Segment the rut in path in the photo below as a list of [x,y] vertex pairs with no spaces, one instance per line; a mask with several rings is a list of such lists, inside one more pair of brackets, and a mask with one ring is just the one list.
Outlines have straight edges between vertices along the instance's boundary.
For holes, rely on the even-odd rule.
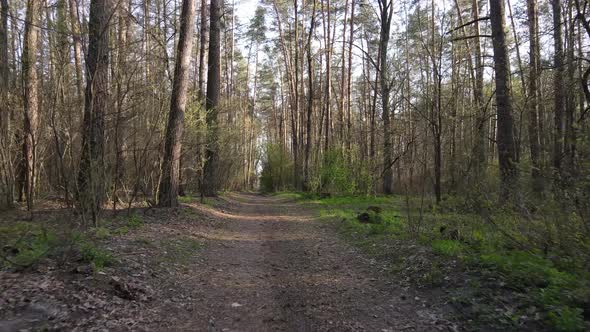
[[226,208],[209,211],[216,218],[227,219],[222,227],[201,234],[206,240],[203,266],[186,285],[181,285],[196,301],[186,317],[176,317],[174,326],[168,325],[170,329],[233,331],[351,331],[449,330],[450,324],[437,315],[435,309],[426,307],[406,291],[398,288],[390,276],[380,271],[381,266],[361,254],[338,238],[331,226],[315,219],[311,211],[300,205],[277,198],[251,194],[228,194]]

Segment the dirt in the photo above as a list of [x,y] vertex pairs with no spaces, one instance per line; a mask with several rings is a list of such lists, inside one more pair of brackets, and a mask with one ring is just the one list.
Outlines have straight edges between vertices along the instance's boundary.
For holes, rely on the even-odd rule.
[[365,256],[339,238],[331,224],[317,220],[314,211],[288,200],[254,194],[232,193],[217,201],[214,207],[193,202],[180,209],[153,209],[145,212],[146,224],[140,229],[107,241],[106,245],[119,259],[119,264],[98,273],[83,275],[62,267],[39,268],[34,271],[14,273],[0,272],[0,331],[50,329],[63,330],[236,331],[446,331],[461,329],[445,318],[445,310],[397,281],[384,265]]

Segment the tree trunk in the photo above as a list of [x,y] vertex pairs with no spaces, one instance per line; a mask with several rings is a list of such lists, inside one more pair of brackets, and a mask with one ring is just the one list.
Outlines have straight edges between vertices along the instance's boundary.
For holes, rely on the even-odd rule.
[[83,88],[82,65],[82,38],[79,19],[78,14],[78,7],[77,0],[69,0],[70,22],[71,29],[73,36],[74,51],[74,55],[76,75],[76,83],[78,98],[81,101],[83,97],[84,90]]
[[308,93],[306,121],[306,139],[305,154],[304,177],[304,190],[310,190],[310,158],[312,143],[312,128],[311,121],[313,110],[314,91],[313,80],[313,56],[311,46],[315,24],[316,4],[316,0],[313,0],[313,6],[307,43],[308,81]]
[[555,176],[559,177],[561,170],[561,164],[563,152],[563,125],[564,111],[565,103],[563,85],[563,73],[564,71],[562,27],[561,0],[551,0],[553,16],[554,57],[554,79],[553,83],[554,105],[554,120],[553,165],[555,172]]
[[543,181],[541,172],[540,153],[540,147],[538,121],[538,103],[539,97],[538,89],[540,52],[539,47],[538,22],[538,9],[536,0],[527,0],[527,7],[529,28],[530,52],[528,99],[528,114],[529,118],[528,125],[530,151],[532,167],[531,172],[533,183],[533,190],[538,193],[542,192],[543,188]]
[[165,145],[161,177],[158,195],[158,205],[162,207],[174,207],[178,205],[179,178],[183,128],[184,128],[184,116],[187,98],[187,90],[189,81],[190,59],[195,21],[195,6],[196,0],[183,0],[180,21],[180,32],[176,60],[169,116],[165,140]]
[[390,81],[388,75],[387,60],[388,46],[390,35],[390,30],[393,11],[393,5],[391,0],[379,0],[380,14],[380,37],[379,48],[380,58],[378,70],[380,74],[379,77],[381,93],[382,112],[384,131],[383,140],[384,167],[383,176],[383,190],[384,194],[391,194],[393,191],[393,176],[392,159],[393,149],[391,137],[390,118],[390,102],[389,98],[390,90]]
[[501,183],[501,187],[500,200],[505,201],[517,198],[518,190],[518,171],[516,157],[516,152],[513,131],[513,115],[511,95],[511,80],[508,53],[506,44],[505,25],[505,13],[503,0],[490,0],[490,17],[492,32],[493,51],[496,92],[497,124],[497,138],[498,154]]
[[204,92],[204,86],[205,76],[204,78],[205,70],[204,72],[205,64],[205,52],[207,45],[207,39],[208,35],[207,26],[207,0],[201,0],[200,9],[201,10],[200,17],[200,33],[199,52],[198,75],[197,79],[198,81],[198,95],[199,101],[203,102]]
[[39,28],[40,6],[40,0],[28,0],[22,58],[22,73],[24,84],[24,129],[23,146],[24,184],[24,190],[27,202],[27,209],[31,210],[33,206],[34,187],[35,183],[37,134],[38,128],[39,104],[37,70],[36,66]]
[[79,205],[85,217],[90,216],[94,224],[97,225],[98,214],[102,206],[105,194],[104,170],[105,115],[108,106],[109,90],[109,20],[112,14],[112,0],[92,0],[90,5],[89,28],[89,40],[88,44],[85,101],[82,138],[82,151],[78,177],[78,197]]
[[0,157],[0,183],[3,187],[0,190],[0,208],[13,206],[13,180],[12,167],[9,156],[10,148],[11,144],[10,131],[11,110],[8,104],[9,96],[9,77],[10,73],[8,55],[8,12],[9,14],[8,0],[0,0],[1,9],[0,16],[0,100],[4,100],[0,105],[0,150],[1,148]]
[[218,187],[217,169],[219,166],[218,143],[218,108],[220,93],[221,74],[220,69],[220,21],[221,17],[220,4],[219,0],[211,0],[210,5],[210,32],[209,41],[208,64],[207,89],[206,104],[208,132],[205,160],[202,191],[203,196],[216,196]]

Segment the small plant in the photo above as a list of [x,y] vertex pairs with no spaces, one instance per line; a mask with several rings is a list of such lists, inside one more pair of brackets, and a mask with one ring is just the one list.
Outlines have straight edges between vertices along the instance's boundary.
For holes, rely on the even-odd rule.
[[92,244],[88,242],[82,242],[80,245],[80,250],[82,257],[83,261],[92,264],[96,270],[100,270],[107,266],[112,265],[115,261],[111,253],[104,250],[98,248]]
[[129,218],[127,222],[127,225],[128,227],[133,229],[141,227],[144,223],[144,222],[140,216],[138,214],[134,213]]

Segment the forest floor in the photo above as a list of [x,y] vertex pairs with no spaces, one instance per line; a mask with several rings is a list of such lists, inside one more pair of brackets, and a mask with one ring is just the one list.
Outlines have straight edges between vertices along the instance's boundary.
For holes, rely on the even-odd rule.
[[[449,320],[449,307],[433,293],[418,291],[400,280],[389,270],[390,266],[367,255],[338,236],[333,223],[320,220],[316,209],[288,198],[244,193],[230,193],[201,205],[197,199],[185,199],[182,207],[175,209],[137,209],[128,216],[122,214],[106,217],[90,236],[76,235],[72,213],[50,210],[37,214],[32,222],[22,222],[26,215],[23,211],[0,215],[2,233],[17,232],[22,243],[33,234],[44,234],[43,240],[33,239],[25,246],[16,242],[3,246],[3,258],[13,265],[0,271],[0,331],[55,330],[99,331],[106,330],[195,331],[451,331],[462,329]],[[56,239],[70,238],[69,245],[54,246],[47,243],[55,242],[45,229],[62,229],[70,222],[70,232],[56,232]],[[22,262],[37,252],[43,252],[31,265],[16,265],[17,258]],[[34,231],[38,220],[42,220],[44,232]]]

